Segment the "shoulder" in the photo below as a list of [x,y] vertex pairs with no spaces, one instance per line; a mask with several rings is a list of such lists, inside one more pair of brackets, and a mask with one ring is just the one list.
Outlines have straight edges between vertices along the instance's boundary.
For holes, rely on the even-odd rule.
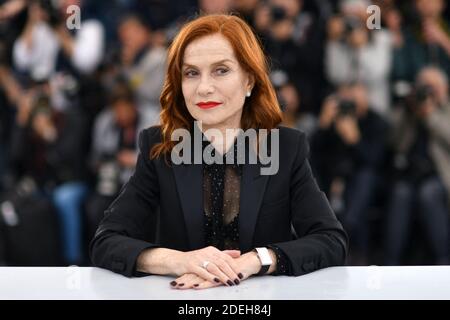
[[309,150],[309,146],[307,140],[306,133],[298,129],[291,128],[283,126],[277,126],[279,134],[279,142],[280,156],[291,155],[299,156],[303,158],[308,154]]
[[138,144],[139,142],[139,147],[141,151],[148,151],[156,144],[162,142],[162,135],[161,126],[159,125],[155,125],[142,130],[139,135]]
[[294,144],[296,145],[300,143],[305,143],[306,141],[306,133],[301,130],[287,127],[283,126],[276,126],[279,131],[280,144],[291,146]]

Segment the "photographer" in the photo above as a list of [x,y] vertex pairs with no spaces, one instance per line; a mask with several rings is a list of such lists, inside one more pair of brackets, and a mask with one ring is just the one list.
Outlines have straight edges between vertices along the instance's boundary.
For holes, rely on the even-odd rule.
[[256,30],[260,33],[267,54],[273,62],[273,69],[286,71],[290,80],[295,86],[297,90],[302,92],[302,104],[305,111],[317,113],[320,106],[321,91],[323,80],[323,49],[324,23],[310,12],[304,10],[304,1],[292,0],[270,0],[259,5],[256,10],[254,20]]
[[166,48],[152,45],[152,39],[154,35],[144,21],[137,15],[128,15],[122,19],[117,29],[120,43],[120,57],[117,62],[120,67],[121,72],[127,80],[133,90],[136,97],[139,108],[149,108],[155,114],[155,123],[160,110],[159,103],[159,98],[164,80]]
[[364,0],[352,1],[341,1],[340,14],[331,18],[328,23],[328,37],[325,50],[325,69],[326,75],[331,84],[338,86],[350,82],[362,82],[367,85],[368,94],[371,108],[381,116],[386,117],[390,103],[389,76],[391,65],[391,53],[392,41],[388,32],[384,30],[368,30],[365,22],[367,18],[366,9],[370,3]]
[[292,83],[287,82],[278,88],[275,86],[279,99],[280,103],[282,103],[283,118],[282,123],[283,126],[294,128],[304,132],[309,139],[316,129],[317,125],[317,119],[311,112],[307,112],[303,111],[301,103],[302,99],[300,94]]
[[51,92],[48,84],[35,85],[35,86],[27,92],[18,109],[16,124],[13,131],[11,141],[11,168],[18,183],[23,177],[31,177],[39,188],[38,192],[51,198],[57,210],[62,238],[63,255],[65,264],[77,264],[82,262],[83,256],[81,241],[81,205],[87,192],[87,171],[85,167],[87,123],[86,118],[79,108],[72,108],[64,113],[56,111],[51,104],[50,99]]
[[91,166],[96,177],[96,189],[92,196],[87,200],[87,236],[89,241],[92,239],[100,221],[103,217],[104,210],[109,206],[111,202],[118,194],[122,186],[129,178],[134,170],[137,158],[137,136],[139,132],[153,123],[153,113],[148,109],[138,109],[133,93],[126,83],[117,83],[113,90],[110,104],[110,108],[107,108],[98,115],[95,122],[93,130],[93,140],[91,154]]
[[56,70],[70,69],[71,73],[89,74],[93,72],[101,61],[103,55],[104,35],[103,27],[97,19],[84,19],[78,29],[69,30],[65,23],[69,16],[67,10],[71,5],[82,6],[82,0],[69,0],[59,1],[56,7],[51,0],[30,0],[28,7],[28,20],[23,32],[14,45],[13,58],[15,64],[19,71],[28,72],[34,80],[48,79]]
[[375,192],[377,170],[383,158],[385,123],[377,114],[370,109],[366,86],[357,83],[341,87],[336,95],[332,96],[325,100],[319,119],[319,128],[313,136],[311,145],[313,161],[322,188],[327,192],[331,204],[350,236],[353,249],[349,259],[350,264],[364,265],[368,263],[369,229],[367,218],[367,213]]
[[395,170],[391,201],[386,222],[386,236],[385,241],[386,263],[390,265],[396,265],[400,263],[409,238],[408,234],[417,208],[418,221],[425,230],[425,234],[437,264],[449,264],[449,222],[448,218],[449,210],[448,204],[450,185],[450,108],[448,94],[448,81],[444,71],[435,67],[426,67],[420,71],[417,77],[415,89],[403,107],[396,110],[392,118],[392,146],[394,153],[393,166]]

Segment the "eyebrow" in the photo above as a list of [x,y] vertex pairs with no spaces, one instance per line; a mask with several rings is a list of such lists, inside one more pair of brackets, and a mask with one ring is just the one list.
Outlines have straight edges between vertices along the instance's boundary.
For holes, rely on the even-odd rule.
[[[215,65],[223,64],[224,62],[228,62],[235,63],[235,62],[229,59],[225,59],[212,63],[213,67]],[[191,67],[198,68],[197,66],[185,63],[183,63],[182,67]]]

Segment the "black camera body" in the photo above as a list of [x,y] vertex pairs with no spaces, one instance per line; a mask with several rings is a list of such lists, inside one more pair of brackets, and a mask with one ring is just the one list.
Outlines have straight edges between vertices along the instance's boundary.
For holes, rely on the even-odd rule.
[[351,16],[349,16],[343,18],[344,26],[344,37],[346,37],[348,36],[355,30],[363,28],[364,26],[362,22],[359,18]]
[[279,6],[271,6],[270,8],[270,12],[271,20],[274,22],[279,22],[287,18],[287,14],[284,8]]
[[434,90],[431,86],[424,84],[420,85],[419,85],[414,88],[409,96],[406,100],[406,109],[411,112],[414,113],[421,109],[422,108],[425,102],[430,98],[434,98],[435,94]]
[[414,96],[415,100],[418,104],[422,104],[424,102],[429,98],[433,97],[434,95],[434,91],[432,87],[428,85],[418,85],[414,93]]
[[343,99],[341,100],[339,100],[338,107],[338,115],[341,116],[355,116],[356,114],[356,104],[353,100]]

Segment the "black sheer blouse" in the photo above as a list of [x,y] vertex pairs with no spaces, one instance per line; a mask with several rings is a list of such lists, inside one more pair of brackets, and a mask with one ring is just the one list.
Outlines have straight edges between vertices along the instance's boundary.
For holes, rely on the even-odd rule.
[[[243,165],[237,163],[237,138],[233,146],[234,154],[234,159],[233,164],[226,164],[226,153],[222,157],[222,164],[213,163],[209,164],[203,162],[203,199],[204,213],[205,241],[207,246],[213,246],[221,250],[239,250],[239,216],[240,190]],[[270,245],[269,247],[276,253],[277,259],[277,275],[290,274],[290,262],[282,251],[276,246]],[[203,150],[211,144],[207,140],[203,142]],[[212,147],[211,156],[215,157],[216,150]]]

